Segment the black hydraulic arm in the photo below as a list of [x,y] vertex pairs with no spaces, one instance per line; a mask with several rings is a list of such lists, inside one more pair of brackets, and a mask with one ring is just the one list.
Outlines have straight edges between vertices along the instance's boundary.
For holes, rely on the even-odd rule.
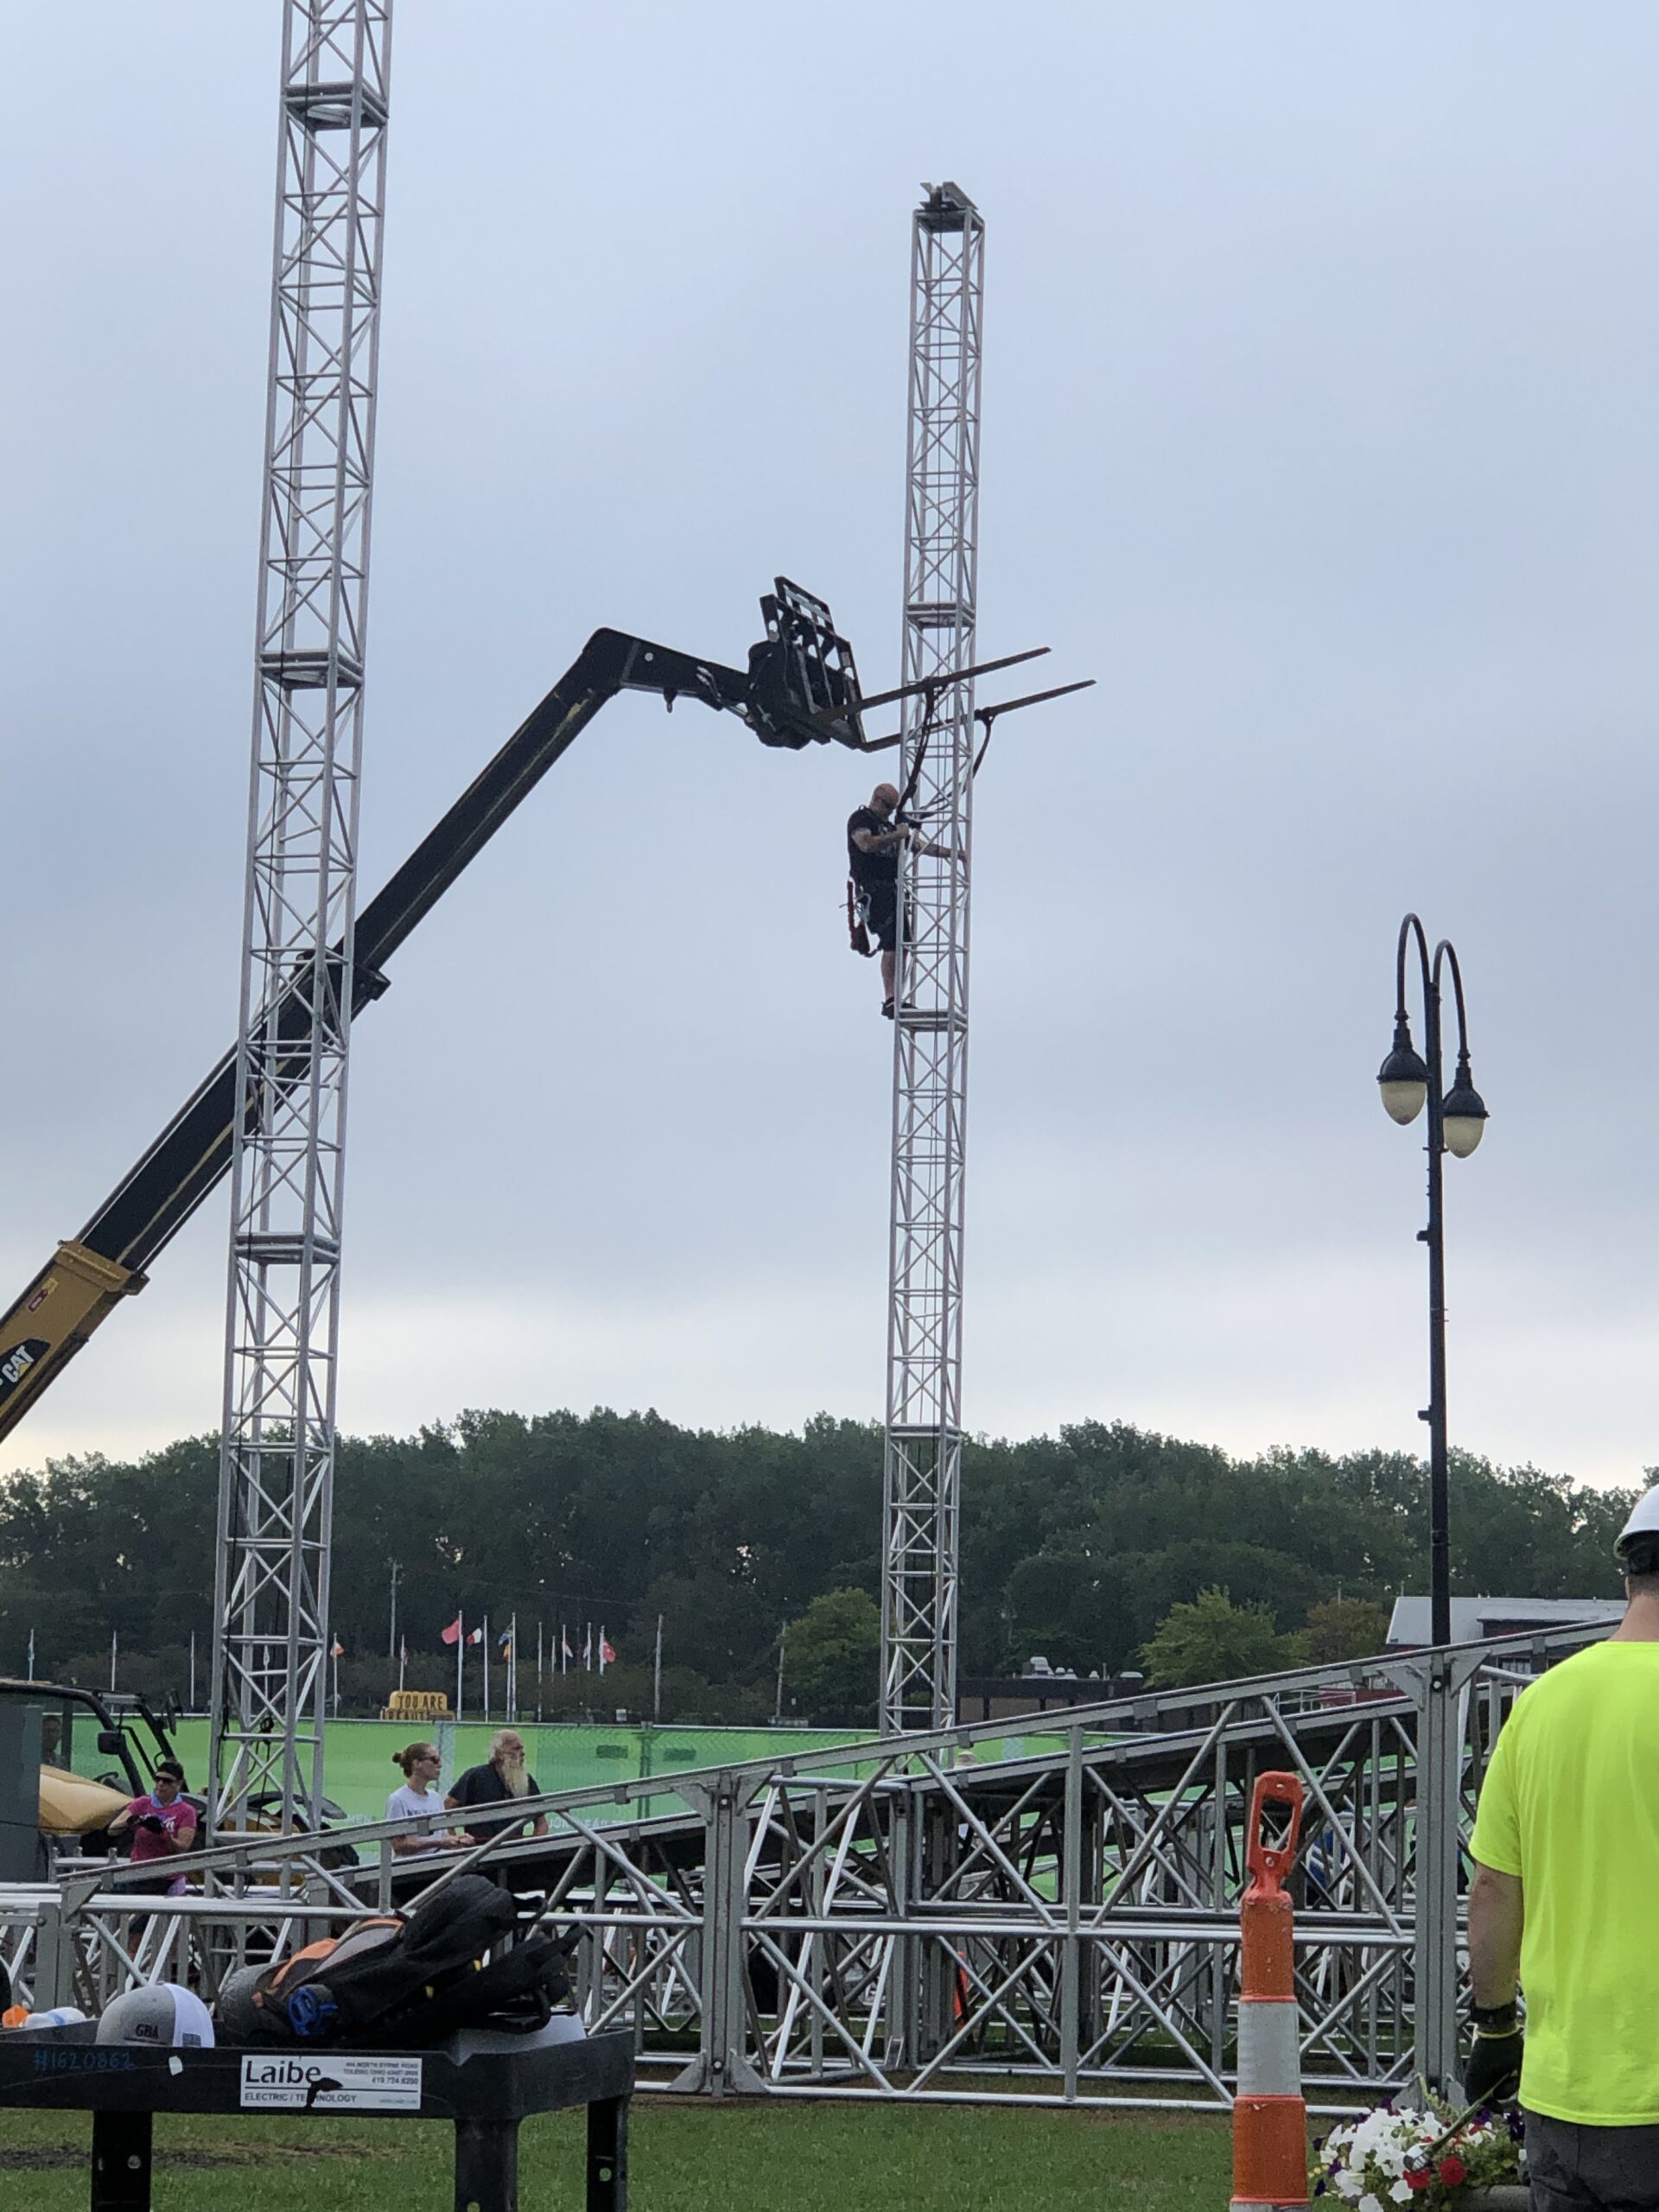
[[[823,603],[782,577],[761,602],[766,635],[751,649],[746,671],[698,658],[609,629],[596,630],[570,668],[357,918],[353,942],[353,1014],[386,989],[385,963],[608,700],[625,689],[658,694],[671,709],[681,697],[739,715],[763,743],[795,749],[829,741],[865,752],[880,748],[862,732],[861,694],[852,654]],[[0,1439],[4,1437],[117,1304],[145,1287],[147,1269],[230,1168],[236,1112],[237,1053],[227,1052],[73,1239],[66,1241],[0,1319]],[[305,1071],[299,1044],[310,1034],[308,975],[296,976],[270,1013],[279,1033],[296,1039],[295,1077]],[[978,672],[962,671],[882,696],[881,703]],[[261,1106],[254,1097],[247,1107],[251,1122]]]
[[[358,918],[355,933],[353,1015],[387,988],[385,964],[606,702],[621,688],[627,650],[639,643],[602,630]],[[236,1053],[232,1047],[79,1233],[78,1245],[130,1270],[146,1269],[230,1166],[234,1113]],[[309,1028],[307,1001],[296,988],[277,1011],[279,1027],[287,1014],[297,1037]],[[0,1435],[6,1412],[0,1403]]]
[[[856,677],[849,648],[835,635],[827,608],[780,578],[776,594],[762,601],[769,634],[752,650],[747,672],[687,655],[608,629],[597,630],[569,670],[358,917],[354,937],[354,1014],[386,989],[385,963],[605,704],[623,689],[658,693],[671,707],[681,697],[740,715],[763,742],[797,747],[827,740],[861,746]],[[221,1058],[73,1240],[65,1241],[0,1319],[0,1437],[5,1436],[118,1303],[145,1287],[146,1270],[230,1168],[236,1098],[235,1047]],[[296,979],[274,1012],[301,1039],[310,1029],[304,979]]]

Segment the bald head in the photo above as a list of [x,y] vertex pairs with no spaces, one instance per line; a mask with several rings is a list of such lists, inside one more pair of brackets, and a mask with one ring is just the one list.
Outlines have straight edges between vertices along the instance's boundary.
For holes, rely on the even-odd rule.
[[893,812],[899,803],[899,794],[897,787],[884,781],[877,785],[872,794],[869,803],[870,809],[884,818]]

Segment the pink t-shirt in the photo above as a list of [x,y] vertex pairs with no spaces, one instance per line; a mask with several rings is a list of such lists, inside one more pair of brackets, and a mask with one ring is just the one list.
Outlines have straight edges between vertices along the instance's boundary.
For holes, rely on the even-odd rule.
[[[165,1806],[149,1793],[130,1802],[127,1809],[133,1818],[131,1859],[136,1864],[174,1856],[169,1840],[186,1829],[194,1830],[198,1821],[195,1808],[181,1795]],[[159,1818],[167,1832],[164,1835],[137,1824],[149,1815]]]

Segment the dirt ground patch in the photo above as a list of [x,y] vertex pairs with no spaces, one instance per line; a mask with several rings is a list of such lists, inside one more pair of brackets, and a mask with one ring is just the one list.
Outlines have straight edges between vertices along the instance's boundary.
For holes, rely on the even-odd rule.
[[[156,2170],[213,2170],[274,2164],[288,2164],[363,2160],[371,2154],[360,2146],[325,2145],[283,2146],[263,2144],[230,2146],[213,2150],[181,2147],[158,2151],[153,2161]],[[90,2154],[86,2147],[72,2145],[36,2145],[0,2150],[0,2172],[84,2169]]]

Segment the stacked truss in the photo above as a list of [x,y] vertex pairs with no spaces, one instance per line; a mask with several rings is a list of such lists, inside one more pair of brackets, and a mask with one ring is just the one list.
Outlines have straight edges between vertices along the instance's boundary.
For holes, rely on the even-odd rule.
[[[552,1793],[524,1807],[547,1818],[545,1836],[495,1840],[475,1853],[546,1925],[579,1936],[576,1998],[591,2032],[626,2026],[637,2037],[641,2087],[725,2094],[1180,2107],[1226,2113],[1238,2087],[1240,1919],[1255,1782],[1268,1768],[1298,1777],[1306,1806],[1295,1884],[1294,1980],[1303,2090],[1316,2112],[1354,2111],[1427,2082],[1459,2103],[1457,2018],[1467,1967],[1462,1906],[1478,1790],[1499,1729],[1531,1675],[1595,1638],[1583,1627],[1357,1662],[832,1748],[779,1745],[764,1759]],[[287,1955],[328,1928],[402,1904],[457,1865],[422,1865],[375,1848],[407,1821],[355,1829],[358,1862],[341,1866],[338,1834],[237,1837],[181,1864],[207,1894],[134,1902],[144,1870],[60,1859],[56,1880],[0,1893],[0,1955],[19,1998],[96,2010],[137,1981],[186,1981],[211,1997],[234,1967]]]
[[[906,850],[901,868],[900,942],[894,1039],[888,1368],[884,1460],[884,1556],[880,1711],[884,1731],[938,1728],[954,1717],[957,1608],[963,1179],[968,1033],[969,880],[974,728],[972,685],[938,685],[908,702],[902,759],[907,808],[944,856]],[[914,217],[902,677],[909,684],[972,664],[975,639],[983,219],[956,185],[932,188]]]
[[285,0],[278,186],[250,825],[233,1162],[225,1407],[218,1521],[212,1764],[214,1821],[240,1823],[255,1799],[279,1804],[286,1828],[321,1799],[341,1215],[382,229],[391,0]]

